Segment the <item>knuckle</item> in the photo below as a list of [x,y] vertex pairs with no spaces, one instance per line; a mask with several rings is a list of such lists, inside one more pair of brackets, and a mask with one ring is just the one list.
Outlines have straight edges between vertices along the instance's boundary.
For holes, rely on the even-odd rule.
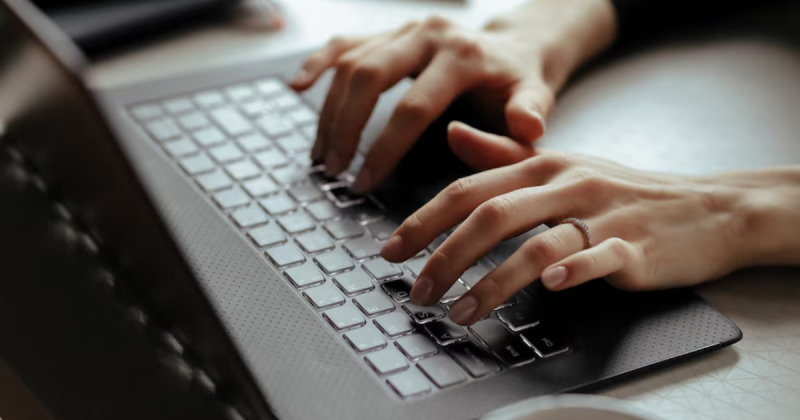
[[508,197],[502,196],[495,197],[481,204],[476,211],[476,216],[479,222],[484,225],[494,227],[504,223],[507,219],[513,208],[514,204]]
[[423,228],[424,224],[418,213],[414,213],[406,219],[402,225],[405,230],[413,232],[418,232]]
[[554,235],[538,235],[531,241],[530,245],[525,248],[528,258],[534,261],[539,261],[544,266],[548,266],[560,260],[561,253],[560,250],[562,245],[560,239]]
[[351,54],[345,54],[340,57],[336,64],[336,68],[337,72],[348,73],[352,73],[355,68],[358,64],[357,57]]
[[409,95],[402,99],[396,108],[396,112],[404,118],[404,119],[409,120],[424,119],[433,113],[433,108],[430,100],[420,94],[415,94],[413,95]]
[[572,165],[571,158],[565,155],[557,153],[552,153],[533,159],[529,159],[528,168],[531,172],[552,174],[564,171]]
[[631,256],[630,249],[627,242],[619,238],[614,237],[607,240],[609,250],[614,256],[622,261],[628,261]]
[[459,57],[463,59],[480,59],[483,55],[483,51],[481,45],[476,37],[467,33],[457,32],[450,36],[447,41],[447,47]]
[[441,16],[437,15],[432,15],[423,22],[423,26],[429,31],[438,32],[449,28],[453,25],[449,20]]
[[473,180],[469,177],[464,177],[458,179],[446,187],[444,191],[444,196],[448,202],[459,202],[470,195],[473,188]]
[[354,65],[352,72],[353,72],[352,77],[356,83],[365,84],[372,84],[380,80],[382,74],[382,70],[381,66],[368,62],[361,62]]

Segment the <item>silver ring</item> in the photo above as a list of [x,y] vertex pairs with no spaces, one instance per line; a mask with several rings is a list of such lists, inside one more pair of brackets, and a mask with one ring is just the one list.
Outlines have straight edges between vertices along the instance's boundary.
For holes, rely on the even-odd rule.
[[588,243],[589,248],[593,247],[593,243],[591,233],[589,228],[587,224],[582,220],[578,218],[571,217],[563,220],[558,224],[571,224],[579,228],[584,234]]

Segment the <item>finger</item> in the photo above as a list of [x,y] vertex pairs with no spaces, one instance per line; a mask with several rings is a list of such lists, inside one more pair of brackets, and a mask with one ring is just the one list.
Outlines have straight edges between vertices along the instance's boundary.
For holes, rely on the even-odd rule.
[[535,150],[530,144],[521,144],[509,138],[495,135],[478,130],[460,122],[452,122],[448,127],[448,142],[453,153],[469,166],[477,171],[481,171],[514,164],[531,157],[535,155]]
[[412,289],[411,297],[414,303],[426,305],[436,302],[469,267],[507,238],[526,231],[552,220],[560,220],[568,214],[576,214],[581,207],[578,201],[569,199],[581,193],[579,182],[553,188],[552,186],[523,188],[491,199],[480,205],[433,253],[419,275],[419,279]]
[[[328,139],[331,131],[339,114],[340,109],[347,90],[350,74],[345,71],[340,71],[337,69],[320,113],[317,136],[311,155],[312,161],[319,161],[326,158],[326,171],[330,175],[336,175],[341,171],[339,163],[332,160],[328,169],[327,154]],[[341,56],[337,62],[337,67],[341,61],[353,61],[368,54],[386,43],[388,39],[388,35],[384,37],[377,37],[349,51]]]
[[[618,238],[609,238],[594,247],[567,257],[560,261],[554,263],[544,271],[541,278],[544,285],[550,290],[557,291],[573,287],[595,279],[626,271],[630,272],[623,279],[639,279],[644,278],[638,274],[642,271],[643,263],[643,256],[639,248],[628,242]],[[641,288],[631,280],[619,285],[627,289]]]
[[444,54],[438,54],[432,61],[429,67],[425,69],[398,104],[387,125],[367,154],[364,165],[357,178],[353,188],[358,192],[367,192],[384,180],[391,172],[402,157],[433,121],[440,116],[453,100],[470,87],[474,78],[472,69],[464,68],[457,58]]
[[307,89],[315,83],[324,72],[335,64],[341,55],[365,43],[370,38],[366,37],[333,37],[325,47],[309,55],[289,83],[292,88],[298,91],[302,91]]
[[542,82],[531,79],[519,83],[513,90],[511,97],[506,106],[506,118],[509,130],[514,138],[520,141],[531,143],[540,138],[546,132],[546,124],[545,119],[549,114],[554,102],[554,97],[551,89]]
[[388,89],[412,73],[417,73],[427,65],[431,54],[431,44],[428,39],[416,31],[395,39],[352,63],[347,63],[348,68],[340,67],[340,71],[347,71],[350,76],[341,108],[329,136],[333,141],[326,144],[327,149],[326,154],[336,153],[338,162],[341,169],[347,168],[356,151],[361,138],[361,134],[382,92]]
[[451,308],[450,313],[451,320],[462,325],[469,325],[477,321],[507,300],[513,295],[539,277],[543,270],[550,265],[582,250],[585,246],[585,240],[582,233],[570,225],[559,225],[547,231],[535,236],[527,241],[507,260],[488,274],[482,279]]
[[543,184],[558,173],[562,168],[557,161],[541,156],[525,162],[480,173],[457,180],[443,190],[421,208],[405,220],[383,247],[381,255],[387,260],[395,262],[405,261],[429,245],[436,237],[464,220],[480,205],[493,197],[523,188]]

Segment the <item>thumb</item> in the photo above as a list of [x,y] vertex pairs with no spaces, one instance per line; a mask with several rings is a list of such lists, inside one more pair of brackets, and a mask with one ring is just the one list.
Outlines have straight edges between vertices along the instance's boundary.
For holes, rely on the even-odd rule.
[[549,114],[555,100],[553,92],[543,81],[526,80],[519,83],[513,90],[505,110],[507,125],[512,136],[520,142],[531,143],[539,139],[546,132],[546,123],[545,119]]
[[448,127],[448,142],[452,152],[473,169],[480,171],[513,164],[533,156],[537,153],[532,145],[519,143],[509,138],[483,132],[460,122],[454,121]]

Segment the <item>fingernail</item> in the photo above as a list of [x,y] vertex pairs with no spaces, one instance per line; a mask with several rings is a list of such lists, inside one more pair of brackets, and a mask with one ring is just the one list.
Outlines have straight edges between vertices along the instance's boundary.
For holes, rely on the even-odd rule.
[[353,186],[354,192],[361,194],[367,192],[371,186],[371,173],[370,168],[364,167],[359,173],[355,181]]
[[540,122],[542,129],[542,133],[544,134],[547,130],[547,124],[545,119],[541,113],[535,110],[531,109],[530,111],[533,116]]
[[463,325],[467,323],[473,316],[478,307],[478,300],[473,296],[466,296],[458,301],[450,310],[450,319],[455,323]]
[[449,134],[454,128],[455,128],[461,124],[463,124],[457,121],[451,121],[448,125],[447,130]]
[[402,250],[403,242],[403,238],[398,235],[394,235],[385,243],[381,250],[381,254],[385,259],[392,260],[397,260],[397,257],[401,254]]
[[426,304],[430,299],[433,287],[433,280],[426,276],[422,276],[417,279],[412,288],[411,295],[411,300],[416,304]]
[[541,279],[546,287],[551,289],[556,287],[563,283],[567,278],[568,273],[566,268],[562,266],[558,266],[547,270],[542,274]]
[[308,76],[308,72],[303,68],[302,68],[297,71],[297,72],[293,77],[290,82],[291,85],[303,84],[306,80]]
[[335,151],[331,151],[327,153],[325,162],[326,170],[325,169],[327,176],[333,176],[338,174],[341,172],[340,165],[340,161],[338,155]]

